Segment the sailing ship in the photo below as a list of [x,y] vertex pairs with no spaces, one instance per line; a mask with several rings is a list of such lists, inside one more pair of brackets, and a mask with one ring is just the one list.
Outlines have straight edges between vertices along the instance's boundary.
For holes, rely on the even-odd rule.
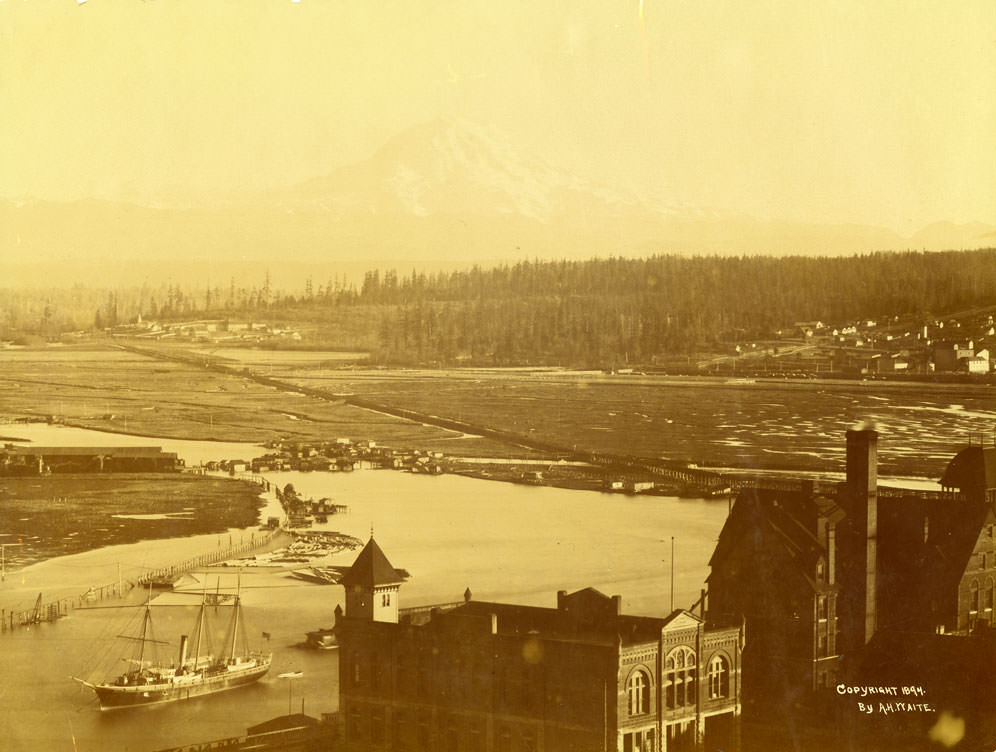
[[257,681],[268,672],[273,654],[247,650],[238,653],[237,644],[241,613],[240,596],[237,591],[232,609],[231,640],[226,639],[225,655],[201,654],[206,617],[207,597],[203,596],[196,623],[193,654],[190,655],[191,642],[187,635],[181,635],[177,660],[172,666],[146,660],[147,644],[167,644],[151,637],[152,621],[151,596],[145,605],[145,612],[140,634],[136,636],[122,636],[139,642],[138,657],[133,660],[134,668],[118,676],[102,682],[93,683],[74,677],[81,684],[94,690],[100,702],[101,710],[107,710],[168,703],[237,688]]

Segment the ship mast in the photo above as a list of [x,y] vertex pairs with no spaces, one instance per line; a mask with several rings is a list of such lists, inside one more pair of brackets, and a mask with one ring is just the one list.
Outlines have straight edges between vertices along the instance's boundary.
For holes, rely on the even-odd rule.
[[197,628],[197,640],[195,648],[195,658],[193,667],[196,672],[199,661],[199,656],[204,626],[204,621],[206,598],[206,575],[205,580],[202,586],[202,601],[199,612]]
[[140,647],[138,663],[140,672],[144,667],[144,656],[147,632],[151,619],[151,581],[149,587],[149,593],[147,601],[140,638]]
[[234,660],[235,656],[236,645],[239,623],[240,597],[240,573],[237,582],[237,590],[234,605],[233,630],[231,650],[230,660]]

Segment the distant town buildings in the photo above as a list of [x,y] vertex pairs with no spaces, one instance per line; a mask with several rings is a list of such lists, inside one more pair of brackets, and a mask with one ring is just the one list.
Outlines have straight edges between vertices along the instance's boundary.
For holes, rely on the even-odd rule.
[[143,320],[139,317],[135,323],[122,324],[106,329],[109,333],[138,339],[191,341],[204,343],[238,345],[254,345],[266,342],[277,342],[281,341],[300,342],[303,338],[298,329],[256,321],[235,321],[227,319],[207,319],[159,322],[154,320]]

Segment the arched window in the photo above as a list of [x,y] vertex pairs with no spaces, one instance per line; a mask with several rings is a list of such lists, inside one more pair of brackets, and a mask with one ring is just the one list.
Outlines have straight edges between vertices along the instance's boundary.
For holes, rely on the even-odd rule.
[[979,585],[977,581],[973,580],[970,585],[970,613],[974,614],[978,612],[979,608]]
[[709,693],[710,699],[722,698],[729,696],[729,664],[725,657],[721,655],[715,655],[710,662],[708,671]]
[[696,674],[696,660],[695,653],[689,648],[681,646],[675,649],[668,656],[665,663],[665,674],[664,678],[666,707],[671,709],[695,704]]
[[984,588],[983,597],[984,610],[991,612],[993,608],[994,600],[994,583],[993,578],[987,576]]
[[629,715],[639,715],[649,712],[649,697],[650,683],[647,674],[642,670],[636,670],[630,677],[627,684],[628,706]]

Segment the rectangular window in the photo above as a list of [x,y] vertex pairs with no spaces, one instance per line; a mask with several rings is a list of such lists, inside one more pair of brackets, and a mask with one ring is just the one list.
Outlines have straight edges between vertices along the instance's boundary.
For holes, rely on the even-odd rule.
[[457,728],[454,721],[451,721],[445,732],[445,742],[444,749],[448,752],[459,752],[459,736]]
[[536,752],[536,739],[535,734],[531,729],[527,729],[522,732],[521,745],[522,752]]
[[406,719],[404,712],[395,710],[393,714],[394,727],[393,734],[393,749],[403,751],[409,749],[408,730]]
[[362,741],[363,739],[361,717],[359,711],[354,709],[349,712],[347,724],[347,735],[350,740],[355,741]]
[[379,691],[381,684],[381,680],[382,666],[381,661],[378,655],[374,654],[371,658],[371,669],[370,673],[371,689],[375,691]]
[[825,596],[818,596],[817,601],[817,616],[819,620],[826,620],[827,616],[827,600]]
[[475,726],[470,730],[469,737],[469,744],[468,748],[469,752],[484,752],[483,748],[481,728]]
[[371,713],[371,741],[376,744],[382,744],[385,740],[385,734],[384,711],[382,708],[375,708]]

